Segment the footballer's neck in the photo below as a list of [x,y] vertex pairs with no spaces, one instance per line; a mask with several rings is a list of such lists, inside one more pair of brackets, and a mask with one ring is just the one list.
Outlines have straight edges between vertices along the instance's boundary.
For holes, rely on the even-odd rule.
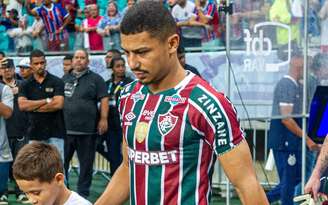
[[150,88],[151,92],[155,94],[169,89],[173,88],[177,85],[186,77],[186,73],[185,70],[178,61],[177,61],[172,64],[174,65],[167,65],[171,68],[169,72],[161,79],[159,83],[157,83],[149,85],[149,90]]

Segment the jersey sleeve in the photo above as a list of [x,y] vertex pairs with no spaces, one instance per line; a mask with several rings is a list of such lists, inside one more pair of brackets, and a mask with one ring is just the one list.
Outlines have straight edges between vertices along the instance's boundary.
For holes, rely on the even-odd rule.
[[27,89],[28,85],[28,81],[24,81],[19,87],[18,97],[24,97],[28,99],[28,87]]
[[64,82],[60,79],[59,78],[56,82],[55,87],[54,96],[64,96]]
[[288,105],[293,106],[294,101],[294,97],[296,94],[295,86],[293,85],[291,81],[283,79],[283,80],[278,83],[277,85],[276,98],[277,96],[279,106],[281,106]]
[[188,115],[192,128],[201,135],[202,135],[205,142],[211,146],[214,151],[218,156],[223,154],[231,150],[239,144],[244,138],[243,132],[238,121],[237,116],[236,110],[232,104],[223,94],[218,92],[207,84],[205,85],[197,85],[193,90],[189,99],[189,110]]
[[209,3],[206,9],[206,12],[203,14],[210,19],[213,19],[215,12],[217,12],[217,10],[215,4],[211,3]]
[[11,89],[9,86],[5,85],[3,88],[1,98],[1,102],[12,109],[13,109],[13,101],[14,97]]
[[64,19],[68,17],[69,15],[69,14],[65,8],[64,8],[59,4],[55,5],[58,7],[60,11],[62,16],[63,16]]

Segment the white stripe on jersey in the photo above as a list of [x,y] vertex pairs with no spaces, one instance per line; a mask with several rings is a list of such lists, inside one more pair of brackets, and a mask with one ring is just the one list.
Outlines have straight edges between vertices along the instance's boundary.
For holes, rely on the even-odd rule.
[[179,181],[178,196],[178,200],[177,204],[180,205],[181,203],[181,198],[182,190],[181,192],[182,187],[183,169],[183,152],[184,148],[183,143],[185,141],[183,141],[185,130],[187,118],[188,115],[187,115],[189,108],[189,104],[188,104],[184,111],[183,116],[182,122],[181,125],[180,135],[179,152],[180,157],[179,166]]
[[231,149],[232,148],[236,146],[233,144],[233,135],[231,126],[230,121],[230,119],[229,119],[227,114],[220,101],[210,92],[204,87],[201,85],[197,85],[197,87],[199,87],[204,92],[209,95],[213,98],[215,102],[217,102],[226,120],[228,127],[229,131],[230,145]]
[[[145,97],[145,100],[143,102],[142,109],[141,107],[140,113],[136,122],[138,123],[139,122],[142,115],[142,111],[143,111],[147,101],[148,101],[149,96],[148,92]],[[136,163],[133,163],[135,172],[133,182],[134,180],[134,189],[135,189],[134,193],[136,204],[137,202],[137,196],[136,192],[137,194],[136,187]],[[136,147],[136,136],[134,133],[133,142],[133,147],[134,145],[133,149],[136,150],[137,150]],[[140,92],[142,91],[140,90],[144,87],[143,86],[137,91]],[[134,101],[134,106],[137,102]],[[145,176],[144,180],[148,179]],[[145,197],[147,193],[148,192],[145,192]],[[147,139],[148,137],[148,133],[146,137]],[[146,200],[148,198],[145,198],[145,202]],[[146,185],[146,180],[145,183]],[[135,133],[135,130],[134,131]]]
[[[149,166],[145,166],[145,176],[146,182],[150,181],[149,180],[148,177],[149,179]],[[145,204],[147,205],[148,203],[147,197],[148,195],[148,183],[146,183],[145,184]],[[148,129],[148,133],[145,140],[146,140],[145,143],[145,150],[148,151],[149,151],[148,145],[149,133],[150,133]],[[159,106],[161,103],[163,96],[164,95],[160,96],[156,106],[154,110],[157,110]],[[151,125],[154,120],[154,116],[149,122],[149,125]],[[141,111],[141,115],[142,117],[143,108]],[[149,96],[148,94],[147,96]],[[145,102],[147,102],[146,100]],[[150,127],[149,128],[150,130]]]
[[202,162],[201,157],[202,157],[203,145],[203,141],[201,138],[199,141],[199,150],[197,166],[196,183],[196,187],[195,200],[195,204],[198,204],[199,202],[199,193],[200,175],[201,175],[200,172],[200,167]]
[[192,125],[191,126],[192,130],[194,130],[196,132],[198,132],[196,133],[202,136],[205,136],[205,133],[199,130],[195,127]]
[[177,90],[181,88],[182,89],[183,89],[188,85],[191,80],[191,79],[196,75],[191,72],[187,71],[186,70],[186,74],[187,74],[183,80],[174,87],[175,90]]
[[[209,197],[210,193],[211,195],[212,190],[211,186],[211,182],[212,181],[208,180],[208,184],[207,197],[206,196],[207,200],[207,204],[210,204]],[[209,173],[211,168],[213,167],[211,166],[215,166],[212,164],[216,162],[216,156],[215,156],[212,154],[210,162],[208,168],[207,173]],[[213,168],[214,170],[214,167]],[[213,177],[213,174],[212,175]]]

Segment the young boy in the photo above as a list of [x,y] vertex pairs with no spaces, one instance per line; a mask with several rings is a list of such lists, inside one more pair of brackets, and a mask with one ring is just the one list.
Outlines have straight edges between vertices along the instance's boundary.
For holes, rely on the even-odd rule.
[[52,145],[39,142],[33,142],[33,143],[25,145],[19,152],[13,165],[13,175],[20,189],[26,193],[32,204],[67,205],[91,205],[91,203],[79,195],[75,192],[71,191],[65,186],[64,179],[65,179],[63,166],[60,154],[56,148]]

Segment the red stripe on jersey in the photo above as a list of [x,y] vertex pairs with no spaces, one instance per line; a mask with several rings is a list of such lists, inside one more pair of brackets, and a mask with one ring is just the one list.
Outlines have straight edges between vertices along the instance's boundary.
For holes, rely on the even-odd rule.
[[206,143],[203,143],[201,158],[200,163],[201,163],[200,168],[199,176],[199,183],[198,192],[199,200],[197,204],[202,205],[208,205],[207,192],[208,194],[209,189],[211,189],[208,175],[208,170],[211,165],[211,158],[213,153],[213,149]]
[[[201,132],[206,133],[206,138],[203,139],[208,140],[206,143],[211,146],[212,150],[213,149],[212,145],[214,144],[215,136],[215,135],[214,131],[208,123],[209,123],[208,121],[203,114],[200,113],[198,108],[195,107],[191,104],[189,104],[189,108],[188,117],[192,126],[196,128],[203,128],[198,131],[203,131]],[[205,130],[203,129],[208,128]]]
[[[146,192],[145,194],[148,177],[148,175],[146,178],[146,165],[135,164],[135,190],[139,190],[136,193],[136,202],[141,205],[145,204],[147,199],[145,198],[146,196]],[[149,124],[149,122],[153,119],[151,118],[147,118],[147,115],[144,115],[144,111],[148,112],[156,110],[155,109],[157,104],[159,99],[160,99],[160,95],[150,95],[146,102],[145,103],[143,110],[140,111],[140,118],[137,122],[144,122]],[[137,137],[135,137],[135,149],[139,151],[148,151],[147,145],[146,144],[147,140],[145,139],[149,136],[145,136],[147,137],[140,143],[137,141]],[[149,133],[149,129],[147,134],[148,135]]]

